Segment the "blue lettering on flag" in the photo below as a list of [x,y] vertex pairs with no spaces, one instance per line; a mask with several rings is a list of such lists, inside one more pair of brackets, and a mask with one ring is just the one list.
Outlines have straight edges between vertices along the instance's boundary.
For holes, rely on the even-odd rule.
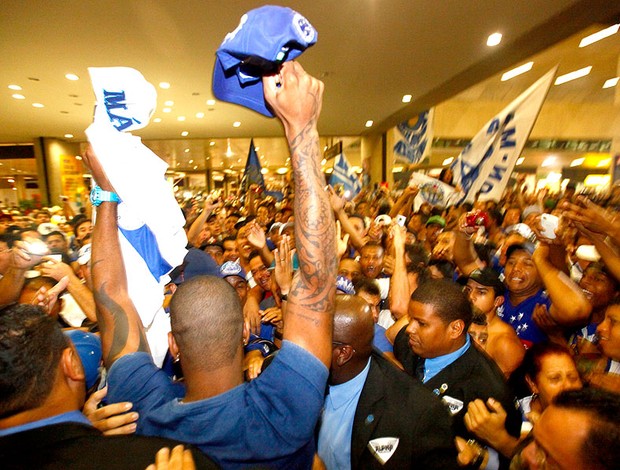
[[427,136],[429,111],[419,113],[417,121],[411,127],[407,121],[400,123],[397,128],[405,140],[400,140],[394,145],[393,149],[394,153],[403,157],[410,163],[417,163],[422,157],[428,144],[428,134]]
[[516,140],[514,140],[515,132],[516,134],[516,129],[513,127],[509,129],[505,129],[501,136],[500,148],[512,147],[516,147]]
[[121,131],[129,127],[134,123],[141,124],[141,122],[133,118],[118,115],[112,112],[113,109],[127,109],[125,93],[124,91],[114,92],[103,90],[104,96],[104,104],[110,120],[115,128],[119,131]]

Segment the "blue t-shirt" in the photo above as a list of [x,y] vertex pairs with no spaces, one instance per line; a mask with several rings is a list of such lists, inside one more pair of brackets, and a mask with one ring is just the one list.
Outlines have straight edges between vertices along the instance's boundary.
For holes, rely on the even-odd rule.
[[292,342],[284,341],[283,346],[271,365],[256,379],[213,397],[195,402],[183,403],[178,390],[167,375],[154,365],[148,353],[136,353],[123,356],[114,363],[109,372],[109,402],[131,401],[134,409],[139,415],[137,434],[174,438],[198,447],[224,468],[240,468],[249,466],[286,469],[297,468],[310,468],[315,451],[314,430],[323,405],[328,369],[314,356]]
[[525,347],[528,348],[534,344],[546,341],[547,337],[543,331],[536,325],[532,318],[534,309],[537,304],[544,304],[549,309],[551,305],[551,301],[548,297],[546,292],[541,289],[533,296],[527,299],[515,306],[511,303],[509,293],[505,293],[505,299],[504,304],[497,309],[497,315],[505,322],[511,325],[515,330],[519,338]]
[[373,346],[381,352],[393,352],[393,345],[389,341],[386,336],[386,329],[379,324],[375,323],[374,328],[374,335]]

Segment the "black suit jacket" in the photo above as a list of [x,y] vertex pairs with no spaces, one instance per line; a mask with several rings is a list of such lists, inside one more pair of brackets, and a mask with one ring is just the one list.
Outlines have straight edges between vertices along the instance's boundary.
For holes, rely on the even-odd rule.
[[[174,448],[179,442],[162,438],[131,435],[123,436],[105,436],[93,427],[76,423],[60,423],[0,437],[0,467],[5,470],[11,469],[30,469],[87,470],[98,469],[115,470],[130,469],[143,470],[150,464],[155,462],[155,454],[163,447]],[[199,451],[191,447],[196,468],[215,469],[220,468]]]
[[[519,437],[522,420],[520,413],[516,407],[515,398],[508,386],[501,371],[491,358],[476,348],[473,343],[462,356],[439,372],[436,376],[423,384],[446,402],[451,398],[463,403],[462,408],[457,412],[453,414],[455,434],[466,439],[476,438],[468,432],[462,419],[467,411],[467,404],[471,401],[478,398],[484,401],[491,397],[500,402],[507,413],[506,429],[513,437]],[[415,376],[415,370],[419,361],[424,360],[412,352],[408,343],[408,339],[404,327],[398,334],[395,340],[394,351],[395,355],[401,362],[409,374]]]
[[[450,417],[443,404],[417,381],[395,367],[379,354],[375,352],[372,356],[369,373],[360,396],[353,423],[351,449],[351,469],[458,469]],[[399,441],[395,451],[383,466],[368,447],[369,442],[380,437],[397,437]]]

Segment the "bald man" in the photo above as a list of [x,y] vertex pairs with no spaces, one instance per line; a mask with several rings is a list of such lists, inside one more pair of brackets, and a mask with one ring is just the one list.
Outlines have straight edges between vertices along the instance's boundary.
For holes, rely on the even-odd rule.
[[318,453],[328,469],[446,469],[457,468],[456,456],[449,414],[438,399],[422,385],[395,367],[373,349],[374,323],[371,309],[363,299],[356,296],[342,295],[336,297],[329,388],[324,408],[318,442]]

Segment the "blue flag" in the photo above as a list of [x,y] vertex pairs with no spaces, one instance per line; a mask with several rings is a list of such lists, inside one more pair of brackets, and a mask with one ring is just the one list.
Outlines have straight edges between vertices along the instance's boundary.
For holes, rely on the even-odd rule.
[[248,192],[252,184],[256,184],[263,188],[265,187],[264,180],[259,159],[253,144],[253,139],[251,139],[249,151],[245,169],[243,175],[240,190],[241,188],[241,194]]
[[430,154],[433,138],[433,130],[434,108],[428,110],[420,113],[416,118],[400,123],[397,128],[400,135],[393,148],[396,161],[412,164],[418,163]]
[[330,184],[333,188],[336,184],[341,184],[345,191],[350,191],[350,197],[353,197],[361,191],[362,186],[356,173],[351,168],[348,161],[343,153],[339,153],[335,158],[333,169],[330,180]]

